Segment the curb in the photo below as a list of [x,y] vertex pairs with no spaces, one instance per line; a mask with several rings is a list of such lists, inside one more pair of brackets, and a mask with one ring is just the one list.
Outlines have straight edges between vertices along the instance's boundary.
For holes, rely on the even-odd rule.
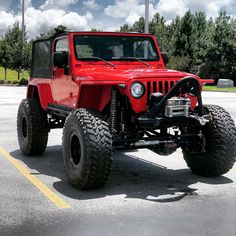
[[27,85],[23,85],[9,84],[0,84],[0,87],[27,87]]
[[215,92],[228,93],[236,93],[236,91],[229,91],[215,90],[202,90],[202,92]]

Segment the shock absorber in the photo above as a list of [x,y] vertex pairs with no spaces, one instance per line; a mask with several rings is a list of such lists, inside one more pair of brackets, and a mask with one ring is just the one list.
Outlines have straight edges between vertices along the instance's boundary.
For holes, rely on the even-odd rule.
[[117,129],[116,131],[117,125],[117,90],[114,88],[112,88],[111,97],[110,115],[111,116],[110,127],[111,133],[116,133]]

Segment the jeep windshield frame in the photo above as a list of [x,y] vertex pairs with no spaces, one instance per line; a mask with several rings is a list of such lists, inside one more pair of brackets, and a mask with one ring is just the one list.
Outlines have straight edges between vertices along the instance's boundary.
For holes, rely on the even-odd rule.
[[129,35],[128,36],[124,35],[91,35],[74,35],[74,46],[75,56],[77,60],[82,61],[93,61],[100,60],[97,58],[101,58],[107,61],[160,61],[160,57],[157,50],[156,46],[152,37],[145,36]]

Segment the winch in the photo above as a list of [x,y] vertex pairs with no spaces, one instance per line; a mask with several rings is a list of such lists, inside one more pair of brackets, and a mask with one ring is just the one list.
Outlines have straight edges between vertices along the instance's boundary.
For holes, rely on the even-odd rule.
[[165,110],[165,116],[168,117],[174,117],[183,116],[187,117],[189,113],[190,105],[191,107],[191,102],[189,98],[185,98],[173,97],[169,99],[168,99],[166,103]]

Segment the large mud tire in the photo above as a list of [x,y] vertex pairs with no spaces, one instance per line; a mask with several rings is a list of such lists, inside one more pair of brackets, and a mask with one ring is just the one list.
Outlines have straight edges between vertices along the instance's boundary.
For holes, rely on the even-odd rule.
[[42,154],[45,150],[47,145],[48,137],[48,128],[47,115],[37,103],[32,99],[23,99],[19,107],[17,117],[17,129],[18,141],[21,151],[26,155],[38,155]]
[[65,169],[68,177],[73,186],[74,186],[78,189],[92,189],[97,188],[105,184],[111,172],[112,154],[112,137],[107,122],[101,119],[99,113],[92,110],[83,109],[74,110],[67,118],[63,130],[63,156]]
[[205,142],[205,151],[198,153],[191,153],[191,144],[188,148],[183,148],[183,155],[186,162],[189,168],[195,173],[199,175],[208,177],[219,176],[228,172],[233,166],[235,162],[236,154],[236,130],[234,122],[229,113],[219,106],[213,105],[206,105],[206,108],[210,116],[210,122],[204,126],[202,131],[204,136]]

